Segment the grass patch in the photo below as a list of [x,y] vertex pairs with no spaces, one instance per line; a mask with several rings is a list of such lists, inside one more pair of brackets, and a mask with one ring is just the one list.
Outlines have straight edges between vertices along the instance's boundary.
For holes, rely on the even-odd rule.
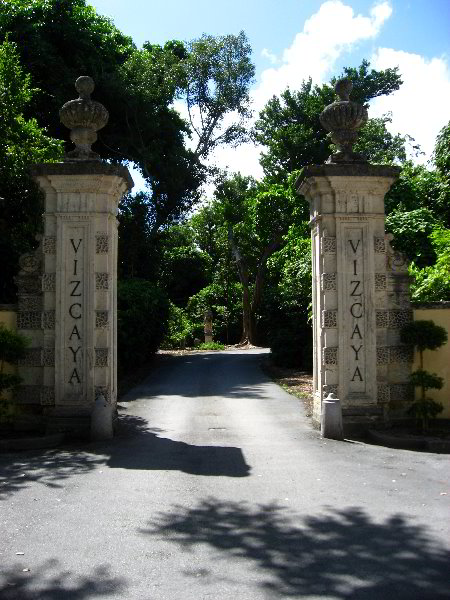
[[206,343],[203,343],[195,347],[196,350],[224,350],[225,348],[226,347],[222,344],[217,342],[210,342]]

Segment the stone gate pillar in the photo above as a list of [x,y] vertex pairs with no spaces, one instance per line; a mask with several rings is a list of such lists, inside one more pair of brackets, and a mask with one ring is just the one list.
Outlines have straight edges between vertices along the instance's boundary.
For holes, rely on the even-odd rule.
[[341,80],[335,88],[341,99],[325,109],[321,116],[323,126],[332,131],[332,140],[341,149],[323,165],[306,167],[298,183],[297,191],[309,200],[312,237],[314,384],[314,422],[319,425],[323,398],[332,391],[341,401],[345,429],[364,426],[374,421],[385,421],[388,417],[388,406],[392,389],[398,397],[407,395],[407,378],[409,371],[410,351],[400,346],[399,327],[410,318],[407,275],[394,267],[394,254],[385,235],[384,197],[399,173],[399,167],[372,165],[351,150],[359,128],[367,119],[367,109],[347,99],[352,87],[350,80]]
[[[132,188],[132,180],[126,167],[102,162],[90,147],[97,137],[95,132],[106,124],[109,115],[102,105],[89,99],[94,87],[91,78],[81,76],[75,84],[81,98],[66,103],[60,112],[62,122],[71,128],[71,137],[77,148],[67,154],[64,162],[34,165],[31,172],[45,194],[44,235],[37,253],[40,264],[39,324],[32,333],[33,344],[41,357],[39,368],[22,367],[25,393],[34,391],[33,386],[39,385],[40,393],[31,393],[45,407],[48,429],[67,431],[73,434],[89,435],[89,422],[94,400],[101,394],[115,407],[117,399],[117,322],[116,299],[117,277],[117,218],[118,203],[123,193]],[[27,335],[27,321],[19,311],[19,322]],[[19,306],[21,297],[19,284]]]

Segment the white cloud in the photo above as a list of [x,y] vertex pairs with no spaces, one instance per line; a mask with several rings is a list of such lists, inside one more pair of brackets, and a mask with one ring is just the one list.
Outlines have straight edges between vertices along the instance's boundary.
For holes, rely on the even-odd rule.
[[[389,2],[383,1],[374,5],[367,16],[356,14],[352,7],[339,0],[328,0],[321,5],[318,11],[305,21],[302,29],[295,37],[289,47],[285,49],[280,60],[262,72],[259,83],[252,92],[253,108],[256,116],[270,98],[281,93],[287,86],[297,90],[302,81],[311,77],[315,83],[320,84],[328,80],[334,72],[337,60],[345,53],[351,52],[357,44],[373,39],[378,35],[383,25],[393,12]],[[389,96],[375,99],[371,104],[370,116],[378,116],[390,110],[393,114],[392,132],[410,133],[429,156],[433,148],[436,135],[449,119],[448,99],[450,95],[450,78],[448,64],[444,58],[434,58],[430,61],[418,55],[381,47],[371,58],[373,68],[382,69],[399,65],[404,82],[399,91]],[[210,160],[223,168],[259,177],[263,174],[258,162],[260,149],[248,144],[235,148],[219,148]],[[272,62],[278,58],[266,47],[261,53]]]
[[277,68],[269,68],[262,72],[260,85],[256,89],[253,94],[255,110],[259,111],[272,96],[281,92],[288,86],[297,89],[302,81],[311,77],[316,84],[324,83],[332,71],[336,61],[343,52],[349,52],[356,43],[376,37],[382,25],[393,14],[389,3],[385,1],[372,7],[369,17],[354,13],[353,9],[339,0],[328,0],[321,5],[318,11],[305,21],[302,31],[296,35],[291,45],[284,51],[281,65]]
[[271,63],[271,64],[275,64],[279,61],[278,60],[277,56],[273,53],[272,53],[266,48],[264,48],[261,52],[261,56],[268,59]]
[[[392,8],[388,2],[384,1],[374,6],[367,17],[356,13],[352,8],[339,0],[328,0],[321,5],[318,11],[305,21],[302,31],[296,35],[290,47],[284,50],[280,66],[268,68],[262,72],[259,85],[251,92],[255,117],[273,95],[278,95],[288,87],[298,89],[302,81],[311,77],[315,83],[320,84],[327,80],[333,71],[336,61],[343,52],[348,52],[359,42],[374,38],[379,32],[382,25],[392,15]],[[231,171],[240,171],[242,174],[262,178],[262,170],[258,162],[261,149],[247,143],[236,149],[223,148],[216,151],[213,160],[223,168],[227,167]],[[261,54],[269,58],[277,58],[265,48]]]
[[390,129],[393,133],[411,134],[420,145],[426,155],[421,159],[424,163],[430,156],[433,150],[436,137],[440,130],[450,120],[450,71],[448,61],[443,57],[429,60],[419,55],[386,48],[379,48],[371,58],[372,66],[377,69],[399,66],[399,71],[402,77],[403,83],[399,90],[390,95],[374,99],[371,104],[370,115],[374,117],[391,111],[393,119]]

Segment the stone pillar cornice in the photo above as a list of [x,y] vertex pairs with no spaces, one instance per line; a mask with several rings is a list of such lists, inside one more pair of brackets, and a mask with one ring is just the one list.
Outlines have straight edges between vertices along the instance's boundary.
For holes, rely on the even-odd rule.
[[118,164],[113,164],[94,160],[84,161],[57,163],[41,163],[30,166],[30,172],[32,176],[37,178],[55,176],[63,176],[67,177],[74,176],[93,175],[100,176],[104,175],[121,177],[126,183],[126,187],[125,191],[130,191],[134,184],[131,176],[128,170],[124,165]]
[[310,185],[306,183],[309,179],[316,180],[324,178],[331,181],[334,177],[345,178],[379,178],[395,180],[399,175],[402,167],[386,165],[374,165],[367,163],[362,164],[358,163],[350,163],[348,164],[335,164],[309,165],[304,168],[302,174],[297,178],[295,186],[298,194],[304,194],[308,187],[303,187]]

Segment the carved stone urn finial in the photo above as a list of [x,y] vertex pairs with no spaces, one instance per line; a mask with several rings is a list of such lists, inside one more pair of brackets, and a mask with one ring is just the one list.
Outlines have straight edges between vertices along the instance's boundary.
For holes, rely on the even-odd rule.
[[344,78],[338,81],[335,86],[335,90],[339,97],[339,99],[326,107],[320,115],[320,122],[325,129],[331,132],[331,138],[334,144],[338,145],[338,152],[332,154],[329,158],[327,162],[332,163],[342,163],[367,162],[364,156],[358,153],[353,152],[352,148],[358,137],[358,131],[368,120],[367,108],[355,102],[350,101],[349,98],[353,85],[350,79]]
[[91,99],[90,96],[93,91],[95,86],[92,78],[87,76],[81,76],[76,81],[75,86],[79,94],[79,98],[65,103],[59,112],[61,122],[72,131],[70,136],[76,147],[75,149],[66,154],[65,161],[82,160],[100,160],[100,156],[91,150],[91,146],[97,139],[96,131],[102,128],[107,124],[109,116],[108,112],[102,104]]

